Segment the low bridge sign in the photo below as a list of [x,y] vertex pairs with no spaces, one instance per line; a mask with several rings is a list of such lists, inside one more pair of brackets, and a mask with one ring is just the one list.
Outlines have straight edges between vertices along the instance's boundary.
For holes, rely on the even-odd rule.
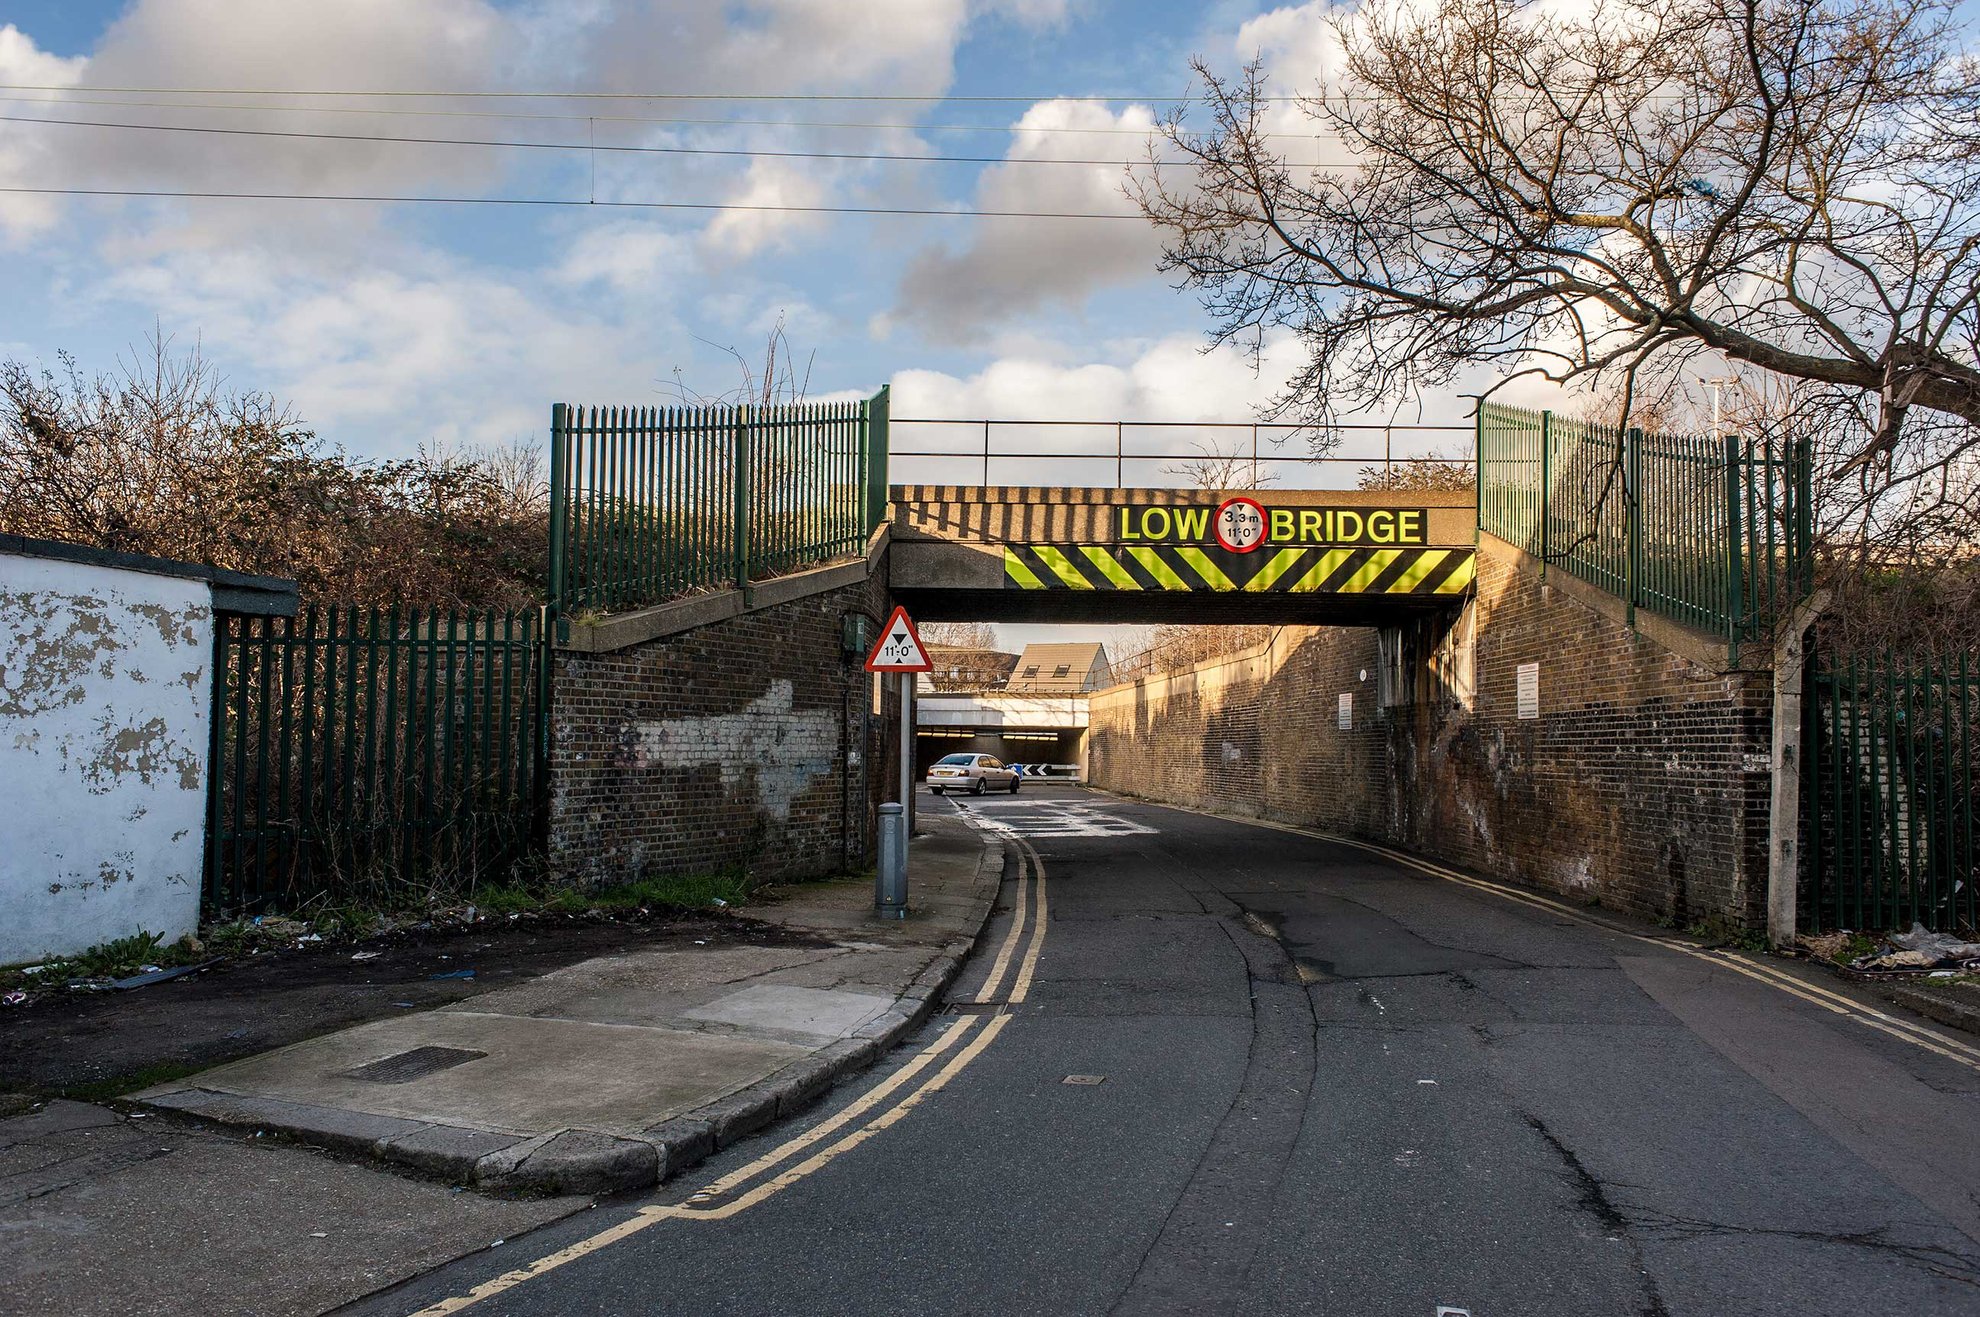
[[[1075,616],[1085,620],[1333,620],[1351,625],[1410,608],[1449,607],[1473,588],[1476,510],[1467,495],[1436,492],[1288,491],[1220,495],[1176,490],[1057,490],[1012,488],[898,487],[892,584],[901,591],[945,589],[948,601],[931,598],[920,607],[942,615],[966,592],[975,618]],[[1087,604],[1046,599],[1063,594],[1089,595]],[[990,590],[1006,596],[1006,604],[985,596]]]

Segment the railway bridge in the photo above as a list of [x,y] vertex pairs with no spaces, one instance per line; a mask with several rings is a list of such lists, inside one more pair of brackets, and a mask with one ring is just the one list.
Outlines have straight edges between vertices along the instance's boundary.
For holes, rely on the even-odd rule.
[[[1339,469],[1260,451],[1180,486],[1174,437],[1130,453],[1128,423],[1110,425],[1115,446],[1053,454],[1033,437],[1000,450],[993,423],[955,423],[982,439],[976,454],[904,445],[884,392],[866,402],[777,409],[556,409],[552,448],[552,709],[546,740],[552,866],[582,872],[737,863],[797,873],[856,867],[870,854],[872,808],[895,789],[879,768],[908,709],[859,668],[877,623],[898,603],[926,622],[1269,624],[1269,640],[1187,669],[1146,675],[1090,696],[1089,773],[1096,784],[1144,798],[1310,826],[1408,848],[1498,878],[1684,925],[1707,917],[1787,935],[1812,898],[1798,883],[1800,716],[1796,617],[1809,563],[1805,457],[1715,437],[1650,435],[1489,405],[1468,433],[1473,490],[1329,488]],[[896,479],[960,462],[978,479],[968,484]],[[1394,450],[1324,459],[1393,475]]]

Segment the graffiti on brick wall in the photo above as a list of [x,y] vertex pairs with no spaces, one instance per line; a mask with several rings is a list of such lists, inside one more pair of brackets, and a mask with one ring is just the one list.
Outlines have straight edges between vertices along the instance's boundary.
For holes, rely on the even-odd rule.
[[637,722],[628,727],[627,746],[629,765],[638,768],[688,769],[716,766],[724,788],[734,793],[752,776],[760,807],[780,821],[788,819],[793,801],[812,781],[833,771],[838,749],[838,714],[832,710],[795,708],[793,683],[778,679],[765,694],[734,713]]

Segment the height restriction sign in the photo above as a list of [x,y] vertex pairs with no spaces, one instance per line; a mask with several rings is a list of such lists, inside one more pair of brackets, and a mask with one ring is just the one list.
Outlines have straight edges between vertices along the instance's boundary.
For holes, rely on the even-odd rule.
[[930,671],[933,665],[904,607],[896,606],[882,631],[880,638],[865,662],[867,671],[908,673]]

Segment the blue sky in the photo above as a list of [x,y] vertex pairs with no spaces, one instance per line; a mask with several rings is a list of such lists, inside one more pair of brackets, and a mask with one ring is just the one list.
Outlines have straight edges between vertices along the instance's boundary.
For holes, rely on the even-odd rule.
[[[196,341],[235,385],[276,393],[326,438],[367,457],[404,453],[421,444],[539,439],[551,400],[665,403],[676,374],[704,394],[729,389],[737,374],[722,345],[754,358],[780,317],[795,348],[814,355],[813,394],[865,392],[892,380],[898,414],[1245,420],[1292,361],[1282,345],[1256,374],[1233,354],[1201,356],[1203,313],[1155,271],[1156,238],[1140,223],[490,206],[0,196],[0,355],[52,363],[60,349],[99,369],[158,326],[182,346]],[[1146,125],[1189,88],[1187,58],[1198,52],[1227,67],[1260,50],[1290,86],[1315,81],[1321,7],[1068,0],[766,0],[746,4],[345,0],[333,5],[244,0],[6,0],[0,21],[0,96],[46,97],[25,87],[199,88],[201,96],[64,91],[64,98],[201,102],[201,108],[0,102],[0,114],[270,130],[707,148],[1124,159],[1140,153]],[[1116,166],[870,162],[519,150],[128,131],[0,121],[0,185],[61,187],[1127,211]],[[554,91],[533,101],[320,99],[308,113],[241,93],[266,88]],[[996,96],[1012,101],[883,102],[576,100],[561,94],[718,91],[758,94]],[[1050,99],[1095,93],[1148,98],[1100,105]],[[684,119],[777,119],[783,126],[658,122]]]

